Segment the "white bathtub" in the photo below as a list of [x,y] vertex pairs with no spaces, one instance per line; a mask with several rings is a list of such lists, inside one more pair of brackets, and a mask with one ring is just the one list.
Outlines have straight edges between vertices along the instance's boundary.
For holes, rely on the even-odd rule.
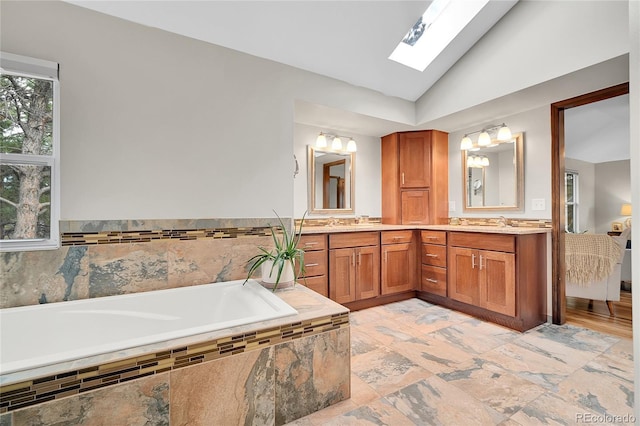
[[296,310],[270,291],[264,288],[254,280],[250,280],[243,286],[244,280],[148,292],[40,305],[4,309],[0,310],[0,374],[6,374],[164,341],[297,314]]

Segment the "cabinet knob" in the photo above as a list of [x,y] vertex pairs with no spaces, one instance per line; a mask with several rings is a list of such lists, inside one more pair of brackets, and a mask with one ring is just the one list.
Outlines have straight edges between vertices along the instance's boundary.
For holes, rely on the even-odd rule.
[[435,258],[439,257],[437,256],[439,255],[429,253],[425,253],[425,256]]
[[426,281],[433,283],[438,283],[438,280],[430,278],[426,278]]
[[305,264],[305,267],[312,267],[319,266],[319,263],[312,263],[308,264]]

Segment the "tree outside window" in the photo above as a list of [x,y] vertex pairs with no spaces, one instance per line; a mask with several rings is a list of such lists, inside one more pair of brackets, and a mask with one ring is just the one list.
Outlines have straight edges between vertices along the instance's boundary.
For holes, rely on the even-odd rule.
[[56,107],[57,81],[52,79],[36,77],[5,71],[4,64],[0,81],[0,240],[3,251],[38,248],[57,247],[57,201],[54,190],[56,163],[54,154],[56,150],[56,122],[54,115]]

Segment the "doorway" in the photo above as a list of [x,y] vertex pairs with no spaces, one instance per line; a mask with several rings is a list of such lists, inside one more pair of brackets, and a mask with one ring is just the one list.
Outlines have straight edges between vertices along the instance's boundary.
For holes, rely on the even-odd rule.
[[565,282],[566,268],[564,256],[565,250],[564,242],[565,220],[565,125],[564,118],[565,110],[604,100],[629,93],[629,82],[558,102],[551,105],[552,173],[552,295],[552,320],[554,324],[564,324],[566,320],[566,305]]

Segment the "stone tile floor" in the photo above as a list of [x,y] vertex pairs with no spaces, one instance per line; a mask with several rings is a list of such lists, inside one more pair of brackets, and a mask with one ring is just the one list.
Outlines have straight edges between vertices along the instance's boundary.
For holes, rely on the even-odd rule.
[[416,299],[413,299],[351,313],[351,398],[291,423],[299,426],[330,425],[523,425],[592,423],[607,424],[633,424],[633,355],[632,341],[573,326],[545,324],[527,332],[521,333]]

